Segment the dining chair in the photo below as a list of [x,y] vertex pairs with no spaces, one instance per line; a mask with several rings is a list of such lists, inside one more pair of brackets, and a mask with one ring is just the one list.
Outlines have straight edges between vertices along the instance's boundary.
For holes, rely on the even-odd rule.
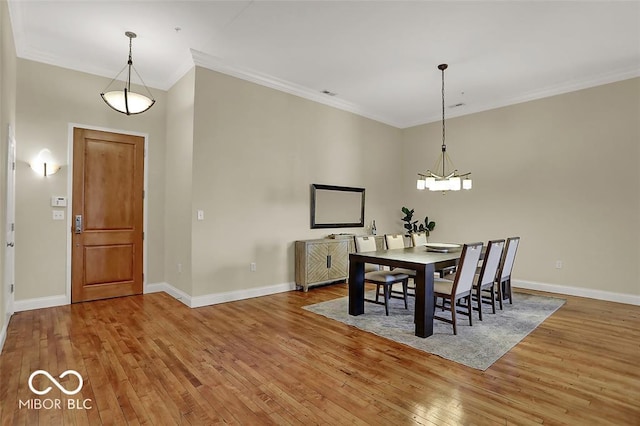
[[499,268],[498,269],[496,281],[497,285],[499,305],[500,309],[503,310],[503,298],[505,294],[508,295],[510,304],[513,304],[511,281],[511,275],[517,250],[519,245],[520,237],[511,237],[506,239],[506,244]]
[[[475,294],[475,298],[477,302],[477,309],[479,316],[479,320],[483,321],[482,314],[482,306],[484,302],[492,305],[492,313],[496,314],[495,297],[495,287],[497,272],[501,261],[505,240],[492,240],[488,242],[487,248],[482,263],[479,274],[475,274],[473,288]],[[488,300],[483,294],[483,292],[489,292]]]
[[427,243],[427,237],[425,232],[419,232],[417,233],[411,233],[411,238],[413,247],[417,247],[422,246]]
[[[402,297],[404,301],[405,309],[408,309],[407,295],[409,275],[393,271],[383,270],[365,272],[364,279],[365,283],[368,282],[376,285],[376,300],[364,298],[365,301],[385,306],[385,312],[388,317],[389,313],[389,301],[391,297],[396,297],[391,294],[392,286],[397,283],[401,283],[403,288]],[[355,247],[356,253],[376,251],[376,245],[374,237],[362,236],[354,236]],[[383,292],[384,302],[379,302],[380,288],[383,287]]]
[[[457,335],[456,313],[460,313],[469,317],[469,325],[472,326],[472,288],[476,270],[483,246],[482,242],[463,245],[457,273],[453,281],[441,279],[434,280],[434,308],[438,298],[443,298],[443,303],[442,308],[445,309],[445,302],[448,301],[449,309],[451,313],[451,319],[433,314],[435,319],[452,324],[454,335]],[[458,303],[460,299],[466,299],[466,311],[457,311]]]
[[[404,238],[402,234],[384,234],[385,242],[387,249],[391,250],[394,249],[404,249],[405,247]],[[416,271],[411,269],[403,268],[392,268],[392,271],[395,273],[407,274],[413,283],[413,285],[409,286],[408,289],[413,291],[413,293],[409,293],[409,295],[415,296],[415,281]],[[398,293],[394,291],[393,293]]]

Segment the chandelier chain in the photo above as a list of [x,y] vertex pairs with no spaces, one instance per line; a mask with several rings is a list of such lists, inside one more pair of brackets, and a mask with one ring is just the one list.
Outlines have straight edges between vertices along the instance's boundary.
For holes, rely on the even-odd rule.
[[126,84],[127,90],[129,91],[131,90],[130,86],[131,82],[131,68],[133,63],[132,58],[132,41],[133,37],[129,36],[129,55],[127,65],[128,63],[128,78]]
[[[472,182],[469,177],[470,173],[460,174],[453,164],[446,150],[445,97],[445,83],[444,74],[449,65],[440,63],[437,68],[441,71],[442,87],[441,85],[442,105],[442,139],[441,152],[433,169],[428,170],[424,173],[418,173],[417,188],[419,190],[429,189],[431,191],[441,191],[444,193],[447,191],[459,191],[461,188],[467,190],[472,188]],[[441,167],[442,173],[438,174]]]
[[443,151],[446,147],[445,142],[445,96],[444,75],[444,67],[442,70],[442,87],[441,91],[442,95],[442,139]]

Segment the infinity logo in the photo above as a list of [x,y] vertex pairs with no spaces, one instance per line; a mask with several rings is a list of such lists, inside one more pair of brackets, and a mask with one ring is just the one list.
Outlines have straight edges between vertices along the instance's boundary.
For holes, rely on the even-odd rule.
[[30,376],[28,382],[29,387],[34,394],[40,395],[44,395],[48,393],[52,390],[52,387],[50,386],[45,389],[41,391],[37,390],[33,387],[33,380],[35,376],[39,375],[43,375],[47,377],[60,391],[67,395],[74,395],[78,393],[82,388],[83,384],[83,378],[77,371],[73,370],[68,370],[62,373],[58,378],[63,378],[70,374],[76,376],[79,381],[79,385],[75,390],[69,391],[64,388],[58,381],[45,370],[35,370]]

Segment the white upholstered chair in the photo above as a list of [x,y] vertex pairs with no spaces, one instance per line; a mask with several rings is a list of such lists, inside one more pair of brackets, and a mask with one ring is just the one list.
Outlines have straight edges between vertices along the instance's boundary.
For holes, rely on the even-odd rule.
[[[395,249],[405,249],[404,238],[402,234],[385,234],[385,240],[386,248],[390,250]],[[404,268],[394,268],[393,271],[395,273],[403,273],[408,275],[411,277],[415,277],[417,271],[413,270]]]
[[[403,288],[403,298],[406,310],[408,309],[407,296],[408,283],[409,275],[400,273],[393,271],[382,270],[365,272],[364,281],[372,283],[376,285],[376,296],[375,300],[365,298],[365,301],[385,306],[385,312],[388,317],[389,313],[389,300],[392,296],[392,286],[397,283],[401,283]],[[376,251],[375,238],[366,236],[354,236],[355,249],[357,253],[365,252]],[[380,287],[383,288],[384,303],[379,301]]]
[[503,309],[503,301],[504,293],[508,295],[510,304],[513,303],[511,283],[511,275],[517,250],[519,245],[520,237],[511,237],[507,239],[506,244],[498,271],[496,281],[498,289],[498,297],[500,309]]
[[[473,286],[474,294],[477,304],[477,308],[480,320],[482,321],[482,307],[483,303],[490,303],[492,307],[492,313],[496,314],[495,303],[495,284],[498,269],[501,261],[505,240],[493,240],[488,242],[487,249],[485,253],[480,271],[475,277]],[[489,292],[489,296],[484,296],[484,292]]]
[[[404,249],[405,247],[404,238],[402,234],[385,234],[385,242],[387,249],[391,250],[396,249]],[[414,270],[403,268],[394,268],[391,270],[395,273],[399,273],[406,274],[413,280],[416,275],[416,271]],[[411,284],[408,288],[414,292],[409,294],[415,296],[415,283]]]
[[427,237],[425,232],[422,232],[418,233],[411,233],[411,235],[412,243],[413,247],[418,247],[423,245],[427,243]]
[[[472,288],[477,266],[482,252],[483,243],[479,242],[478,243],[464,244],[462,250],[457,272],[453,281],[449,280],[438,279],[434,280],[434,299],[443,298],[443,310],[447,300],[449,302],[448,307],[451,313],[451,319],[434,314],[434,319],[436,319],[452,324],[454,335],[457,335],[456,313],[467,315],[469,318],[469,325],[472,326]],[[457,311],[457,302],[462,299],[466,299],[466,311]]]

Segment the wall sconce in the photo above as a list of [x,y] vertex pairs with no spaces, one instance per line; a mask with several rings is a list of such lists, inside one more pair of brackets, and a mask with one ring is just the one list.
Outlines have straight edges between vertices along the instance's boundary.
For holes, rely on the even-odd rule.
[[55,174],[61,167],[60,165],[55,162],[52,155],[50,150],[46,149],[42,149],[38,154],[36,158],[31,162],[30,167],[37,173],[45,177]]

